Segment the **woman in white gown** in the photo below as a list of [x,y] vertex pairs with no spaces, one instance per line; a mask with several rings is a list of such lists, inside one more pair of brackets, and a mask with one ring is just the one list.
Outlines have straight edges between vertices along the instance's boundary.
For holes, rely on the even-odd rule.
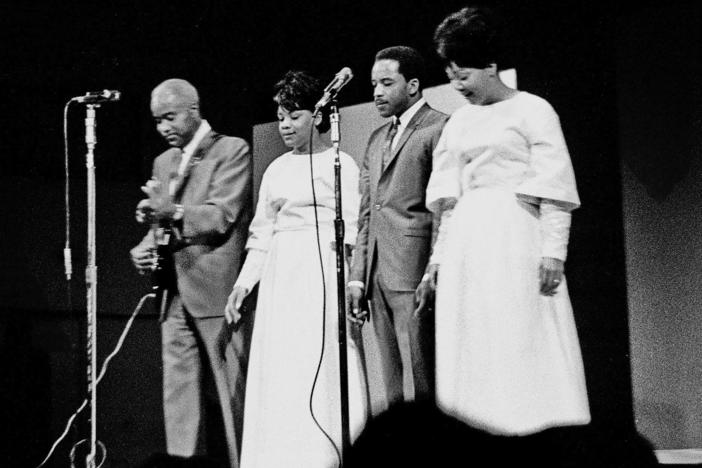
[[[269,165],[262,178],[255,216],[251,224],[245,263],[234,287],[225,313],[229,321],[238,320],[243,299],[260,280],[248,369],[241,460],[241,468],[314,467],[326,468],[338,465],[337,454],[327,435],[340,450],[341,444],[337,299],[335,253],[333,249],[335,208],[334,183],[334,152],[319,136],[329,128],[328,116],[320,114],[313,120],[313,108],[323,91],[318,81],[304,72],[288,72],[274,89],[280,135],[291,151],[280,156]],[[346,226],[345,245],[352,246],[355,242],[359,198],[357,165],[349,155],[340,153],[343,214]],[[352,340],[348,340],[349,405],[352,438],[361,431],[365,416],[364,384],[358,354]],[[314,219],[318,220],[320,254]],[[314,196],[311,182],[310,163],[314,174]],[[322,347],[323,358],[317,375]]]
[[566,256],[571,212],[580,205],[572,166],[557,115],[545,99],[509,88],[499,78],[496,67],[495,32],[488,11],[466,8],[447,17],[437,28],[434,39],[452,85],[470,101],[449,118],[434,154],[433,170],[427,190],[427,203],[432,212],[441,213],[441,223],[431,262],[438,271],[436,306],[436,361],[437,403],[444,411],[472,425],[499,434],[526,434],[557,426],[588,424],[590,417],[581,354],[563,269]]

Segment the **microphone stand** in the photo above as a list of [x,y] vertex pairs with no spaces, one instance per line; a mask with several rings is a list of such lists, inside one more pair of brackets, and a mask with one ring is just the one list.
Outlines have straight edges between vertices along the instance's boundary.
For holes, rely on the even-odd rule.
[[340,118],[336,100],[332,98],[330,115],[331,131],[331,140],[335,155],[334,161],[336,216],[334,223],[335,229],[335,240],[338,308],[338,331],[340,398],[342,447],[342,461],[350,448],[349,412],[348,391],[347,335],[346,322],[345,249],[344,241],[345,229],[342,211],[341,180],[341,167],[339,151],[340,132],[339,127]]
[[87,299],[87,371],[88,391],[90,395],[90,450],[86,458],[86,468],[95,468],[96,464],[97,432],[96,414],[97,400],[96,392],[97,388],[97,280],[96,253],[95,216],[96,201],[95,196],[96,187],[95,180],[94,149],[97,143],[95,131],[96,123],[96,109],[100,104],[87,104],[85,121],[86,133],[85,137],[87,148],[86,162],[87,174],[87,207],[88,211],[87,230],[87,256],[86,277]]

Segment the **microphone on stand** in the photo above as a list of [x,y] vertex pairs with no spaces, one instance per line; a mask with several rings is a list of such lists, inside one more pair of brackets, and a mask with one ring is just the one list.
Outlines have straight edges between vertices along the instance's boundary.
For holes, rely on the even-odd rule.
[[86,92],[86,95],[74,97],[70,101],[87,104],[93,104],[107,102],[111,102],[120,100],[121,92],[117,90],[106,90],[98,91]]
[[353,73],[349,67],[344,67],[336,74],[334,78],[325,89],[323,96],[317,103],[315,106],[315,113],[328,104],[337,94],[353,77]]

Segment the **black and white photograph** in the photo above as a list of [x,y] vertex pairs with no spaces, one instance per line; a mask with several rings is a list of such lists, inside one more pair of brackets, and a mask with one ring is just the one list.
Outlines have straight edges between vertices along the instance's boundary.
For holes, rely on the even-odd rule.
[[3,415],[0,466],[11,468],[247,468],[496,467],[628,468],[702,466],[702,96],[702,3],[694,0],[560,1],[239,0],[66,2],[9,0],[0,5],[0,84],[4,92],[0,170],[0,408]]

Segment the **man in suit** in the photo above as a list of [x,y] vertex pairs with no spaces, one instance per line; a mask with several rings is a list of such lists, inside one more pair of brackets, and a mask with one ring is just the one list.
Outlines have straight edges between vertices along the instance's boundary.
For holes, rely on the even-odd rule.
[[433,229],[432,215],[425,206],[425,191],[432,168],[432,153],[448,116],[429,107],[422,95],[421,86],[424,79],[424,63],[420,54],[410,47],[395,46],[377,52],[372,70],[372,81],[375,105],[382,117],[389,117],[390,121],[373,132],[367,145],[360,180],[362,196],[359,219],[359,231],[349,279],[350,318],[357,321],[365,319],[368,313],[363,310],[363,298],[370,304],[370,317],[378,341],[380,365],[388,405],[404,401],[433,399],[434,376],[433,309],[433,289],[425,274],[431,249]]
[[[215,429],[225,434],[229,464],[238,467],[247,363],[252,317],[249,313],[235,329],[226,325],[223,315],[227,299],[243,262],[243,253],[252,212],[252,163],[249,147],[243,139],[217,134],[200,115],[198,91],[186,80],[171,79],[160,84],[152,91],[151,108],[157,130],[171,147],[154,160],[152,179],[141,189],[149,196],[137,204],[136,221],[154,223],[169,222],[173,227],[171,243],[174,282],[167,297],[167,307],[162,322],[163,396],[167,450],[169,454],[188,457],[196,454],[203,441],[205,388],[204,379],[211,376],[216,390],[223,426]],[[150,232],[130,253],[134,264],[141,274],[153,269],[154,236]]]

